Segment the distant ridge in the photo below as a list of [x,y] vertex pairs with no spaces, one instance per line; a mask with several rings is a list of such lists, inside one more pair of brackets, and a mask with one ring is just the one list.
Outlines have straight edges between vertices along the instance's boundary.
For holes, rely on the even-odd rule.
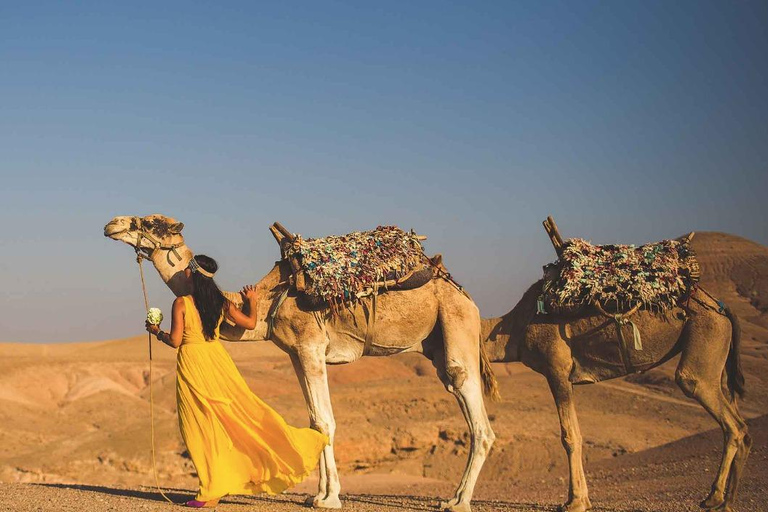
[[719,232],[697,232],[693,240],[693,247],[696,252],[703,270],[701,284],[720,294],[725,295],[734,291],[747,300],[762,313],[768,312],[768,247],[738,236]]

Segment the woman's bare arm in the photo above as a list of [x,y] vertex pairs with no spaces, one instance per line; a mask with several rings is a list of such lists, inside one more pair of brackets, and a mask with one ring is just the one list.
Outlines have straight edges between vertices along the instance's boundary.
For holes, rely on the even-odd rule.
[[170,333],[166,333],[161,330],[159,326],[146,323],[146,328],[148,332],[157,336],[158,340],[174,348],[178,348],[181,344],[183,335],[185,308],[183,297],[177,297],[174,301],[172,308],[171,327]]
[[169,334],[166,336],[168,345],[174,348],[178,348],[181,344],[183,336],[185,308],[185,304],[182,297],[177,297],[173,302],[171,329]]
[[249,313],[247,316],[231,302],[227,302],[225,313],[228,319],[235,323],[236,326],[248,329],[254,329],[256,325],[257,321],[258,296],[253,285],[246,285],[240,293],[245,301],[247,300],[249,304]]

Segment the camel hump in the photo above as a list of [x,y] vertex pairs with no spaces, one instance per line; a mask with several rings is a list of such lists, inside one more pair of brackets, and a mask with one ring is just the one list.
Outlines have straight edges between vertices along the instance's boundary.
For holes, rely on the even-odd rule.
[[297,291],[319,298],[329,303],[332,309],[353,303],[362,296],[382,288],[412,289],[423,285],[433,277],[429,262],[424,254],[421,242],[426,238],[411,231],[405,231],[395,226],[380,226],[373,230],[348,233],[340,236],[333,235],[322,238],[303,238],[297,234],[292,234],[279,223],[274,223],[269,229],[280,245],[282,257],[290,263],[293,281]]
[[564,241],[559,260],[544,267],[545,281],[541,299],[547,311],[561,313],[579,313],[586,307],[596,303],[609,308],[611,313],[625,312],[639,305],[647,309],[667,310],[673,307],[688,294],[700,277],[700,268],[695,256],[689,245],[691,234],[679,239],[662,241],[639,246],[614,244],[595,246],[583,239],[573,238]]

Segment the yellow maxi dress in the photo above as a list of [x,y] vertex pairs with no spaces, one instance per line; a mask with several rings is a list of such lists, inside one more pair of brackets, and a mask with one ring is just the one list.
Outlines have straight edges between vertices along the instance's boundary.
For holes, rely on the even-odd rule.
[[220,342],[218,327],[214,340],[205,340],[199,315],[191,296],[184,296],[186,310],[182,343],[177,352],[177,403],[180,431],[198,475],[200,488],[196,500],[208,501],[230,494],[279,493],[303,480],[317,465],[322,451],[329,441],[326,435],[309,428],[298,428],[288,425],[282,417],[249,389],[228,353]]

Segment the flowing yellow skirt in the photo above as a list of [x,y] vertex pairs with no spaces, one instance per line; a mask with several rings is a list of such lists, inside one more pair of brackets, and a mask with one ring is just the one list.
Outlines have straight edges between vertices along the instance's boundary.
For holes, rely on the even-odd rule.
[[298,428],[288,425],[282,417],[253,393],[248,387],[228,353],[219,341],[200,343],[185,343],[179,348],[177,358],[177,397],[179,424],[182,436],[198,475],[200,488],[196,500],[208,501],[230,494],[280,493],[300,482],[317,466],[322,450],[329,443],[326,435],[309,428]]

